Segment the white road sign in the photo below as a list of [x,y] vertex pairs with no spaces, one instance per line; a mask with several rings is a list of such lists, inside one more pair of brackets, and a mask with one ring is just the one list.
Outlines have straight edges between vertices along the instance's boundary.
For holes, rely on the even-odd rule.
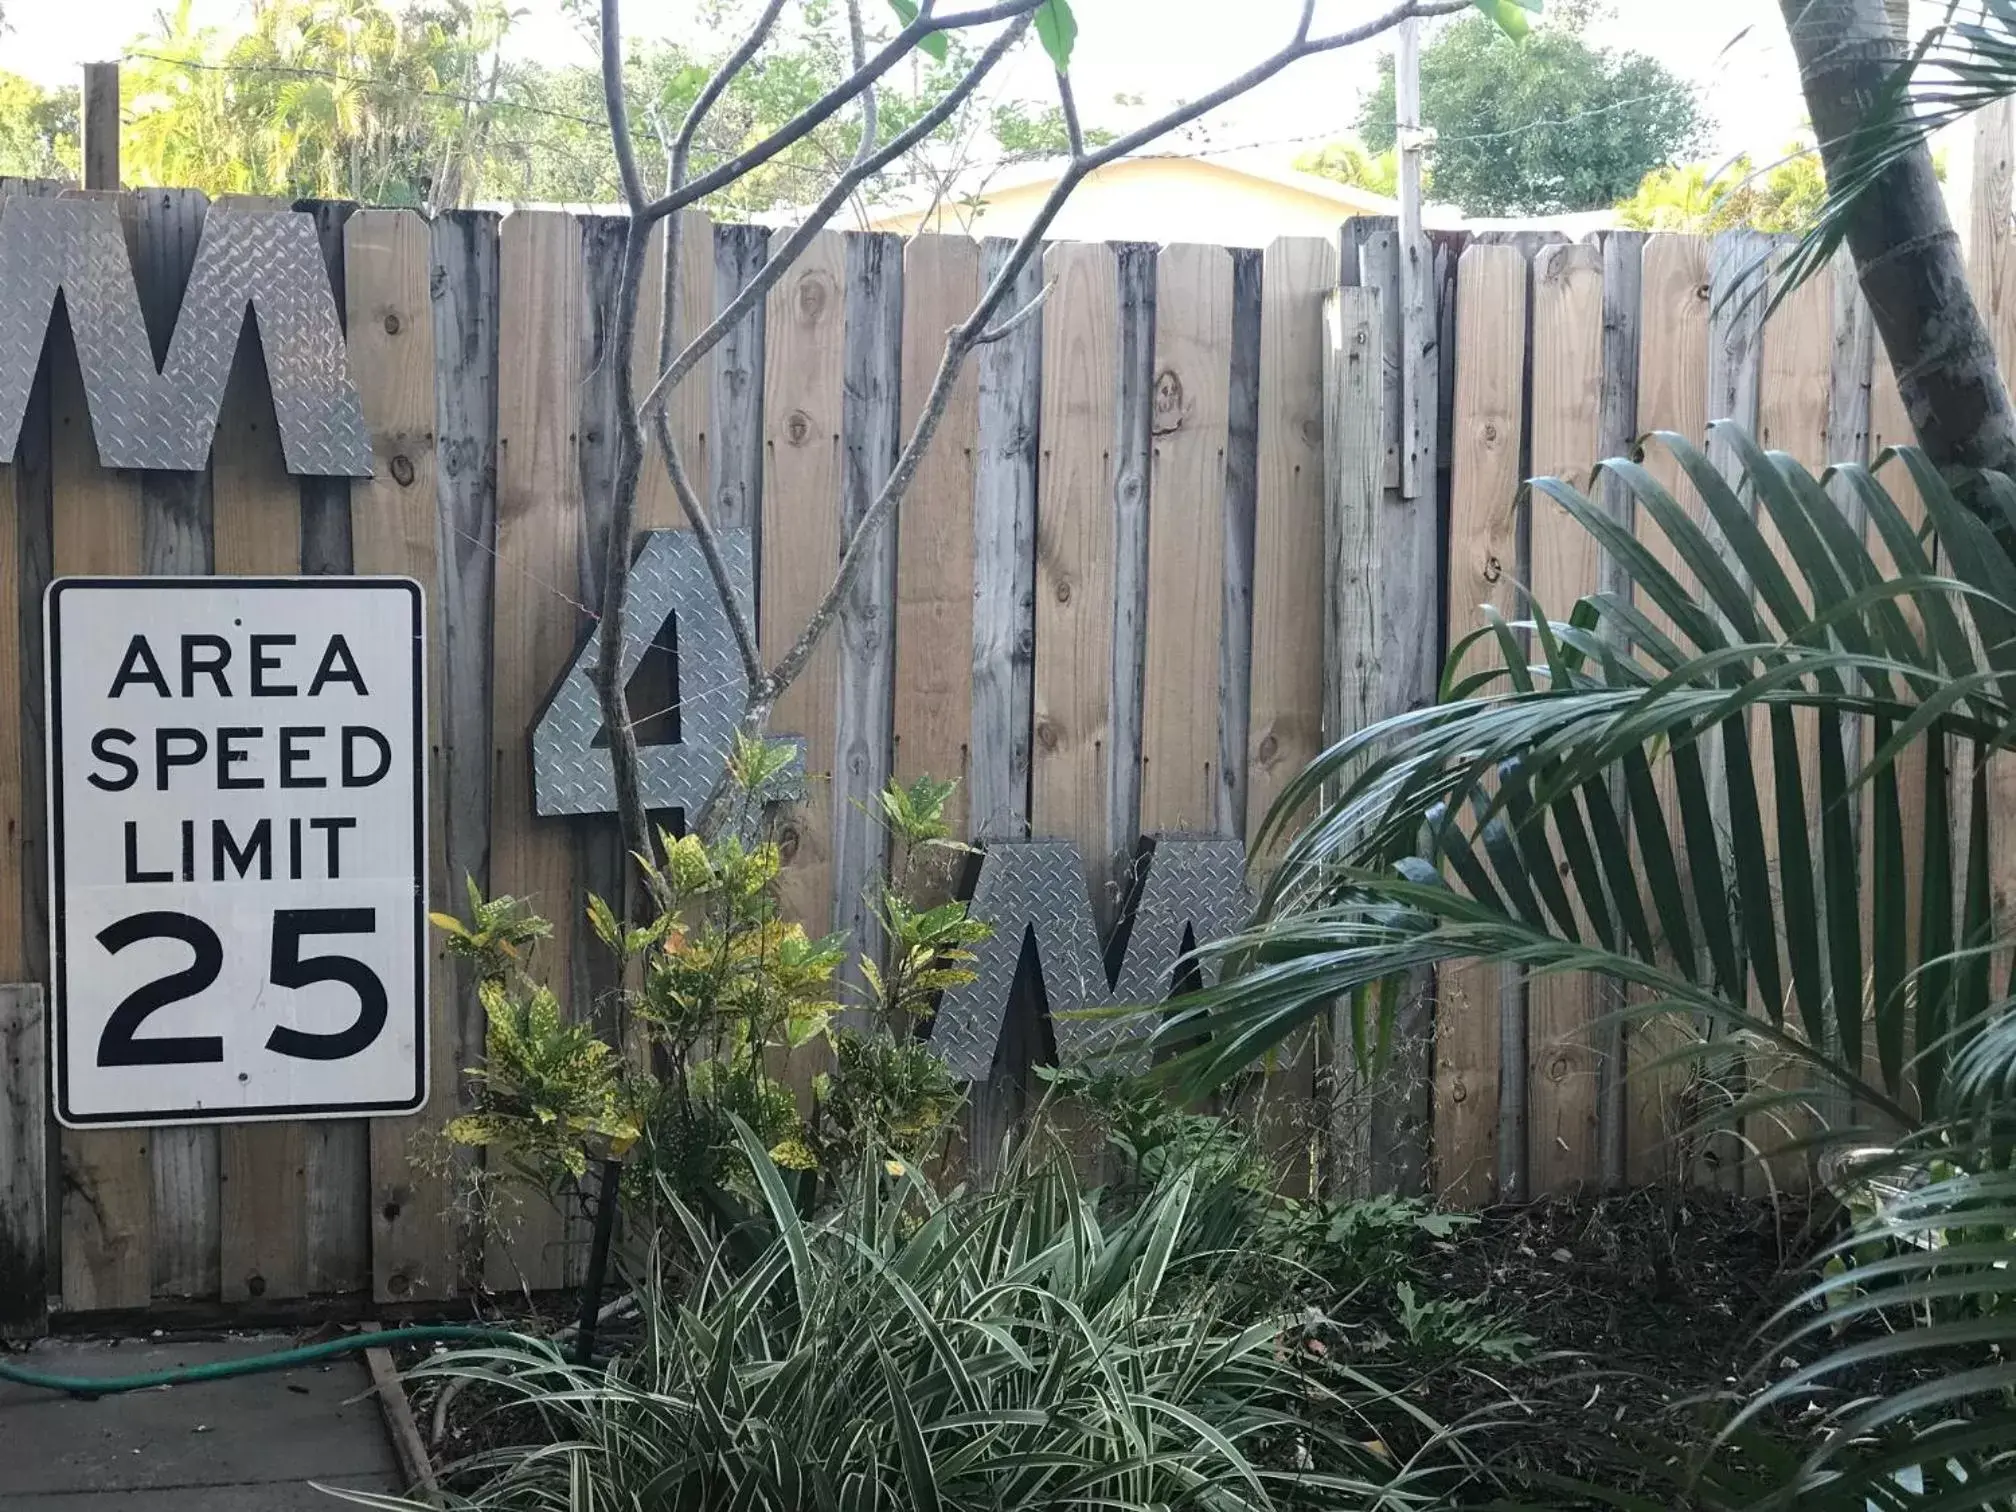
[[62,1122],[73,1127],[386,1115],[415,1111],[426,1095],[426,833],[423,614],[419,585],[399,578],[58,579],[46,594],[56,1104]]

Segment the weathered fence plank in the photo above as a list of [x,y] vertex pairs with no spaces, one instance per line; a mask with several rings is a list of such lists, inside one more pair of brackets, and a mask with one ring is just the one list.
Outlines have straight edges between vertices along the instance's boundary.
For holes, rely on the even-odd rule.
[[[1336,290],[1325,301],[1325,447],[1322,649],[1324,670],[1323,739],[1329,745],[1377,722],[1383,692],[1379,657],[1381,620],[1378,588],[1380,529],[1387,499],[1385,340],[1387,328],[1383,289],[1354,284]],[[1332,1085],[1327,1132],[1329,1180],[1334,1194],[1360,1194],[1372,1183],[1374,1078],[1357,1061],[1350,1002],[1334,1006],[1329,1045]]]
[[1045,273],[1054,285],[1043,311],[1042,466],[1038,481],[1034,694],[1035,738],[1032,753],[1030,820],[1035,834],[1073,839],[1082,847],[1102,928],[1113,919],[1115,874],[1110,856],[1108,743],[1113,739],[1115,490],[1113,447],[1117,431],[1119,332],[1117,257],[1102,244],[1058,244],[1045,257]]
[[[1699,237],[1655,235],[1643,247],[1637,425],[1640,432],[1667,431],[1691,438],[1703,437],[1707,423],[1709,315],[1708,242]],[[1678,1138],[1677,1100],[1686,1082],[1685,1072],[1660,1065],[1678,1048],[1673,1025],[1648,1018],[1633,1029],[1626,1054],[1632,1069],[1626,1083],[1628,1175],[1635,1184],[1677,1178],[1682,1172],[1685,1143]],[[1646,467],[1685,509],[1699,517],[1700,501],[1664,446],[1655,443],[1646,449]],[[1636,531],[1651,553],[1684,584],[1692,577],[1650,515],[1639,515]],[[1664,821],[1674,836],[1684,873],[1684,848],[1677,843],[1678,821],[1669,768],[1660,763],[1653,769]],[[1670,627],[1655,605],[1645,605],[1648,616],[1664,630]]]
[[[455,911],[466,905],[451,875],[445,851],[448,802],[443,700],[451,696],[447,679],[437,493],[436,335],[430,309],[431,234],[427,222],[409,211],[366,211],[345,227],[349,354],[372,440],[374,476],[354,488],[352,546],[356,572],[411,577],[422,585],[428,617],[429,812],[430,910]],[[435,1138],[454,1108],[462,1064],[453,965],[438,934],[430,943],[428,1017],[429,1107],[420,1117],[374,1120],[370,1125],[370,1260],[373,1297],[393,1302],[451,1295],[456,1284],[458,1247],[453,1200],[439,1152],[421,1148],[416,1141]]]
[[[1637,445],[1644,233],[1611,231],[1601,237],[1603,264],[1603,389],[1598,441],[1599,460],[1632,455]],[[1598,1081],[1598,1169],[1604,1187],[1615,1190],[1625,1185],[1628,1156],[1627,1045],[1630,1037],[1621,1015],[1628,999],[1623,982],[1607,977],[1599,983],[1598,1004],[1603,1016],[1595,1034]],[[1593,498],[1627,530],[1634,529],[1634,502],[1628,489],[1612,474],[1599,477]],[[1621,560],[1607,551],[1599,553],[1599,580],[1604,590],[1628,598],[1633,592],[1631,577]],[[1620,820],[1628,816],[1624,778],[1620,771],[1610,777],[1609,793]],[[1613,632],[1612,641],[1622,649],[1623,635]]]
[[[979,373],[990,347],[961,371],[934,440],[924,455],[898,516],[895,588],[893,770],[901,781],[927,776],[963,782],[948,806],[947,819],[962,836],[973,799],[969,764],[976,704],[974,667]],[[965,319],[981,295],[980,245],[967,238],[928,235],[911,239],[904,256],[900,391],[902,435],[913,429],[943,354],[944,333]]]
[[[554,925],[535,958],[535,970],[564,990],[579,920],[569,828],[534,818],[528,733],[550,686],[568,664],[593,612],[577,595],[583,528],[575,423],[585,316],[580,233],[574,217],[558,212],[517,212],[505,219],[500,230],[497,397],[496,564],[492,718],[491,889],[525,900]],[[525,1194],[521,1206],[498,1215],[508,1234],[493,1235],[485,1270],[492,1286],[508,1290],[565,1286],[579,1274],[573,1224],[536,1194]]]
[[[1338,284],[1338,250],[1334,241],[1312,238],[1278,238],[1259,254],[1257,289],[1246,288],[1250,367],[1234,377],[1251,385],[1251,501],[1228,509],[1228,564],[1235,562],[1233,541],[1250,554],[1236,566],[1248,593],[1243,626],[1234,607],[1240,587],[1227,572],[1228,627],[1244,631],[1245,688],[1243,730],[1236,766],[1240,783],[1232,829],[1254,845],[1282,788],[1321,747],[1325,671],[1321,635],[1311,633],[1325,614],[1325,521],[1324,300]],[[1317,1091],[1317,1035],[1310,1035],[1284,1063],[1280,1073],[1290,1084],[1279,1094],[1270,1142],[1283,1153],[1291,1140],[1306,1152],[1313,1140],[1307,1105]],[[1280,838],[1250,856],[1256,876],[1279,850]]]
[[[152,1274],[153,1196],[149,1130],[61,1130],[62,1296],[66,1310],[81,1311],[143,1307],[150,1299]],[[99,468],[81,380],[67,327],[50,343],[51,398],[50,459],[53,498],[61,502],[52,515],[52,567],[58,575],[136,575],[143,565],[138,474]]]
[[[0,980],[20,983],[46,974],[47,954],[43,822],[41,675],[41,589],[50,574],[50,417],[49,362],[45,354],[31,391],[15,451],[0,455],[0,683],[13,676],[19,693],[12,714],[0,705],[0,919]],[[0,1336],[14,1337],[43,1331],[54,1282],[58,1235],[52,1222],[45,1016],[17,994],[0,1007]]]
[[47,1118],[47,1033],[41,984],[35,983],[0,983],[0,1339],[37,1335],[46,1329],[48,1303]]
[[[1271,243],[1263,253],[1261,297],[1261,356],[1246,825],[1248,841],[1255,841],[1280,791],[1320,749],[1323,672],[1321,641],[1310,629],[1320,624],[1323,605],[1323,300],[1338,283],[1338,253],[1331,241],[1288,237]],[[1253,859],[1264,866],[1269,854],[1263,849]]]
[[1227,402],[1220,691],[1220,742],[1216,808],[1218,833],[1243,837],[1246,833],[1251,705],[1254,563],[1257,516],[1262,348],[1263,254],[1258,248],[1232,250],[1231,344]]
[[[1761,342],[1757,439],[1766,448],[1786,452],[1816,476],[1826,466],[1832,393],[1827,383],[1815,376],[1830,371],[1835,347],[1833,326],[1835,295],[1832,278],[1817,276],[1789,294],[1764,325]],[[1748,1183],[1770,1192],[1807,1184],[1806,1156],[1785,1147],[1810,1138],[1815,1130],[1797,1106],[1777,1106],[1749,1121],[1750,1157],[1762,1166]],[[1752,721],[1753,765],[1774,896],[1782,898],[1780,819],[1772,760],[1775,735],[1770,719],[1761,715]],[[1809,837],[1819,834],[1819,711],[1799,708],[1791,713],[1805,804],[1798,822]],[[1804,607],[1812,607],[1802,574],[1768,509],[1758,506],[1758,524]],[[1753,990],[1753,1007],[1796,1025],[1799,1012],[1790,998],[1791,984],[1782,913],[1778,919],[1776,947],[1786,985],[1784,1002],[1768,1004]],[[1781,1060],[1764,1062],[1761,1069],[1770,1085],[1778,1092],[1794,1091],[1803,1081],[1799,1068]]]
[[[1903,847],[1907,961],[1918,958],[1922,901],[1925,885],[1922,845],[1912,842],[1923,833],[1925,818],[1926,751],[1920,742],[1899,755],[1893,767],[1897,785]],[[1918,444],[1901,397],[1893,369],[1878,342],[1871,381],[1869,450],[1872,461],[1888,448]],[[1979,752],[1970,745],[1951,740],[1946,747],[1953,835],[1968,835],[1975,803],[1972,781]],[[1893,458],[1877,476],[1913,529],[1923,530],[1926,505],[1902,461]],[[1874,846],[1870,843],[1873,791],[1862,800],[1861,895],[1862,940],[1873,938]],[[1900,574],[1878,530],[1868,529],[1869,551],[1878,570],[1887,578]],[[2000,797],[1997,765],[1991,761],[1989,772],[1991,815],[2016,813],[2016,794]],[[1966,846],[1956,844],[1953,886],[1957,932],[1967,864]],[[1874,1037],[1865,1023],[1863,1076],[1877,1086],[1882,1083]],[[1916,605],[1908,601],[1899,606],[1912,633],[1923,636],[1923,622]],[[1996,882],[1996,863],[1991,859],[1991,889]]]
[[[970,758],[969,831],[974,838],[1016,838],[1028,834],[1031,790],[1038,488],[1045,322],[1034,318],[982,350],[975,364],[977,433],[973,502],[972,736]],[[1032,256],[1001,306],[1010,311],[1024,309],[1044,288],[1045,264]],[[991,281],[1005,264],[1013,243],[995,237],[982,243],[982,280]]]
[[[745,528],[758,532],[758,553],[754,559],[760,561],[761,504],[765,462],[766,317],[778,294],[773,288],[768,300],[758,300],[715,349],[711,382],[709,468],[717,525],[723,528]],[[716,312],[723,311],[756,275],[766,259],[770,233],[766,227],[746,225],[715,226],[713,287]]]
[[1153,442],[1147,541],[1139,825],[1141,833],[1207,833],[1217,828],[1221,751],[1226,481],[1233,294],[1233,260],[1222,247],[1175,245],[1163,248],[1156,266]]
[[1095,913],[1110,930],[1131,884],[1140,836],[1149,527],[1149,492],[1152,464],[1158,251],[1151,243],[1112,242],[1118,287],[1118,345],[1110,476],[1112,661],[1105,746],[1104,846],[1087,848],[1088,860],[1104,851],[1105,869],[1092,862]]
[[[841,548],[842,432],[845,372],[846,246],[840,233],[822,232],[769,292],[765,323],[762,497],[766,516],[761,542],[759,642],[773,663],[798,639],[832,583]],[[785,917],[801,920],[814,932],[835,916],[832,837],[839,652],[837,637],[829,632],[774,711],[773,730],[806,739],[806,793],[780,827],[779,842],[787,864],[780,880],[780,904]]]
[[[466,882],[487,893],[490,879],[492,778],[493,604],[496,579],[500,247],[497,215],[466,210],[438,216],[430,227],[428,277],[434,351],[434,449],[440,591],[435,614],[443,638],[442,679],[434,698],[444,745],[445,887],[457,914],[466,906]],[[450,976],[451,1022],[432,1052],[451,1057],[457,1069],[475,1065],[484,1052],[486,1027],[472,972],[457,963]],[[483,1275],[482,1233],[458,1234],[456,1270],[439,1284],[448,1288]],[[390,1292],[396,1272],[374,1264],[374,1287]],[[457,1077],[457,1096],[438,1112],[451,1117],[467,1093]],[[458,1174],[473,1163],[473,1156],[455,1162]]]
[[[2016,370],[2016,102],[2003,99],[1977,115],[1968,253],[1970,278],[1983,318],[1987,322],[2005,384]],[[2005,936],[2016,926],[2016,850],[1996,827],[2016,824],[2016,758],[2004,750],[1988,757],[1988,779],[1991,809],[1990,882],[1993,916],[1998,934]],[[1992,981],[2008,981],[2010,961],[2006,952],[1997,952],[1990,966]],[[1955,771],[1953,793],[1957,814],[1962,793],[1960,772]]]
[[[889,867],[888,834],[879,817],[876,799],[892,772],[897,584],[896,521],[890,518],[867,542],[871,555],[843,601],[837,626],[839,673],[833,776],[834,927],[848,930],[860,955],[878,961],[883,957],[878,888]],[[903,242],[899,236],[859,235],[847,238],[841,513],[842,540],[850,539],[892,471],[898,450],[903,333]],[[850,962],[845,979],[864,986],[856,963]]]
[[[1602,249],[1589,244],[1555,244],[1535,253],[1533,277],[1530,473],[1536,477],[1555,476],[1586,489],[1599,446],[1604,372],[1604,297]],[[1592,1036],[1598,1011],[1598,979],[1586,973],[1550,975],[1528,982],[1527,1178],[1534,1193],[1562,1189],[1597,1178],[1597,1061]],[[1599,587],[1599,555],[1594,537],[1552,500],[1537,491],[1531,496],[1530,587],[1535,613],[1566,620],[1576,601]],[[1578,908],[1574,926],[1586,936],[1590,921]]]
[[[308,1206],[306,1222],[307,1291],[312,1294],[365,1292],[371,1284],[370,1121],[362,1119],[317,1120],[304,1129],[304,1165]],[[299,533],[300,571],[315,576],[353,572],[352,480],[346,477],[303,476],[296,480],[300,498]],[[312,216],[324,255],[339,323],[348,323],[343,228],[359,206],[349,201],[314,200],[298,202],[295,208]]]
[[[307,1156],[310,1130],[302,1121],[226,1126],[219,1131],[222,1194],[220,1282],[225,1301],[275,1301],[305,1296],[309,1290]],[[301,495],[285,465],[272,416],[263,350],[248,326],[242,337],[223,401],[212,465],[216,569],[223,574],[286,576],[301,572]],[[219,201],[220,205],[285,209],[285,202],[247,197]]]
[[[1708,358],[1709,422],[1732,420],[1749,434],[1757,434],[1769,238],[1753,231],[1733,231],[1714,238],[1709,257],[1710,302]],[[1748,1150],[1744,1121],[1717,1117],[1721,1130],[1704,1134],[1701,1180],[1731,1191],[1742,1191]],[[1731,1049],[1701,1059],[1703,1113],[1747,1095],[1752,1060]],[[1718,835],[1730,833],[1730,798],[1726,751],[1719,733],[1702,742],[1710,806]],[[1707,454],[1725,480],[1740,489],[1741,462],[1725,431],[1711,430],[1707,442]],[[1751,581],[1711,515],[1703,515],[1703,529],[1746,589]],[[1725,879],[1714,894],[1733,884],[1733,858],[1725,847],[1719,857]],[[1700,1026],[1710,1039],[1724,1038],[1713,1025]],[[1752,720],[1751,739],[1758,738]]]
[[[1492,604],[1509,617],[1516,613],[1517,525],[1515,506],[1520,484],[1528,283],[1528,263],[1515,246],[1473,245],[1459,261],[1448,574],[1448,641],[1453,645],[1477,625],[1479,605]],[[1523,1036],[1510,1036],[1499,1012],[1508,984],[1496,968],[1469,963],[1440,971],[1436,1063],[1435,1185],[1446,1200],[1473,1205],[1503,1194],[1509,1155],[1515,1172],[1525,1154],[1507,1147],[1523,1141],[1524,1102],[1507,1062],[1523,1055]],[[1472,669],[1490,654],[1479,650],[1465,662]],[[1513,1082],[1514,1090],[1501,1100],[1501,1079]],[[1521,1047],[1508,1055],[1500,1046],[1509,1041]]]
[[[220,1287],[221,1227],[221,1162],[219,1130],[208,1127],[163,1127],[154,1131],[151,1139],[155,1225],[152,1243],[152,1293],[158,1297],[198,1298],[217,1295]],[[149,189],[133,195],[136,212],[135,279],[155,363],[164,363],[207,212],[209,200],[198,190]],[[142,570],[151,575],[207,575],[214,570],[211,476],[208,468],[194,472],[145,471],[140,474]]]
[[[984,347],[974,362],[974,445],[970,545],[972,565],[971,704],[967,833],[972,839],[1021,838],[1030,830],[1036,607],[1038,474],[1044,353],[1044,322],[1030,318],[1003,338]],[[966,1146],[968,1161],[985,1171],[1000,1153],[1022,1101],[1028,1068],[1041,1042],[1033,998],[1025,992],[1011,1004],[1003,1043],[988,1080],[970,1085]],[[1001,304],[1003,320],[1041,296],[1046,272],[1041,258],[1031,257]],[[980,280],[988,283],[1003,269],[1014,243],[995,237],[982,242]]]
[[[619,465],[621,426],[617,401],[619,364],[636,356],[614,350],[628,227],[627,216],[585,215],[577,217],[582,311],[573,430],[581,507],[581,548],[576,557],[575,596],[593,611],[602,603]],[[577,899],[599,897],[620,913],[628,911],[625,896],[629,880],[618,822],[613,812],[579,817],[565,826],[573,849],[574,888]],[[567,996],[577,1017],[594,1023],[605,1039],[616,1043],[622,1021],[618,962],[592,929],[575,929],[567,972]],[[647,653],[641,673],[669,689],[674,678],[658,674],[660,658]],[[634,679],[625,687],[626,707],[641,713],[629,700],[643,687]]]
[[[1405,254],[1398,222],[1390,218],[1358,218],[1346,224],[1341,281],[1377,290],[1381,295],[1380,402],[1386,455],[1382,494],[1375,515],[1377,578],[1371,586],[1374,640],[1368,644],[1374,675],[1369,712],[1377,720],[1431,704],[1440,681],[1445,627],[1439,597],[1405,586],[1440,580],[1444,554],[1436,487],[1441,446],[1440,425],[1420,422],[1440,402],[1440,312],[1408,307],[1426,294],[1418,263]],[[1426,1183],[1435,972],[1412,972],[1396,1009],[1389,1059],[1367,1090],[1367,1176],[1374,1188],[1417,1192]]]
[[[12,456],[0,455],[0,637],[12,637],[12,651],[0,650],[0,680],[12,669],[18,680],[17,721],[0,734],[0,770],[15,776],[0,776],[0,814],[15,842],[0,850],[0,909],[15,908],[19,927],[0,931],[0,960],[15,980],[48,983],[48,796],[42,700],[42,594],[52,574],[52,481],[50,450],[50,368],[58,342],[49,337],[32,381]],[[39,1163],[0,1160],[0,1202],[18,1214],[38,1213],[43,1218],[31,1237],[24,1218],[14,1247],[16,1300],[10,1307],[21,1329],[40,1329],[60,1277],[62,1142],[49,1130],[48,1083],[45,1076],[31,1095],[20,1096],[20,1111],[41,1130]]]

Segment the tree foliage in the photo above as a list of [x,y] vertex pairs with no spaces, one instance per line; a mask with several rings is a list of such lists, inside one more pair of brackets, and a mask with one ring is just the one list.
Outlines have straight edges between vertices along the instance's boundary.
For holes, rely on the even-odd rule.
[[1319,149],[1299,156],[1293,164],[1297,169],[1375,194],[1391,197],[1398,193],[1398,151],[1391,149],[1375,154],[1353,139],[1329,142]]
[[1746,156],[1716,169],[1705,164],[1658,168],[1647,174],[1634,194],[1617,205],[1620,225],[1635,230],[1705,234],[1743,228],[1772,233],[1804,233],[1813,227],[1826,200],[1826,179],[1818,157],[1811,147],[1794,144],[1777,163],[1759,171]]
[[0,70],[0,176],[43,177],[75,177],[79,162],[78,90],[46,90],[27,78]]
[[[1699,145],[1706,122],[1692,86],[1650,56],[1593,47],[1583,39],[1572,14],[1561,24],[1536,30],[1516,43],[1484,16],[1470,16],[1449,26],[1423,48],[1421,63],[1422,121],[1438,134],[1430,155],[1436,196],[1474,215],[1550,214],[1605,208],[1633,194],[1648,171],[1688,157]],[[1381,60],[1379,84],[1362,103],[1357,128],[1367,148],[1382,153],[1396,143],[1393,59]]]
[[[128,47],[123,71],[123,175],[129,184],[192,186],[209,191],[449,207],[487,201],[606,204],[622,197],[597,70],[507,57],[505,44],[518,15],[501,0],[265,0],[233,28],[201,25],[185,0]],[[796,11],[777,41],[735,78],[695,144],[694,164],[701,172],[773,133],[840,83],[852,67],[843,15],[818,0]],[[1060,109],[998,97],[972,103],[911,156],[867,187],[866,198],[972,178],[1008,164],[1063,153],[1069,142]],[[662,158],[657,125],[682,118],[729,47],[748,7],[731,3],[675,42],[634,43],[628,50],[626,86],[639,161]],[[0,174],[74,176],[77,164],[76,94],[0,73]],[[739,216],[811,202],[856,150],[861,124],[848,112],[710,199],[712,209]],[[898,133],[946,95],[974,60],[955,37],[893,74],[877,100],[884,137]]]

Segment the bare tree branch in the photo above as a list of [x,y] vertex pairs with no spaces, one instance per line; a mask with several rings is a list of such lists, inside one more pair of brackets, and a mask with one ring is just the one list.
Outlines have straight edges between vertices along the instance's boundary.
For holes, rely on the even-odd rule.
[[1007,28],[989,45],[965,76],[936,105],[873,154],[849,167],[743,289],[662,371],[641,403],[645,410],[664,403],[667,396],[768,292],[845,203],[855,187],[930,135],[964,103],[1027,31],[1031,19],[1026,15]]
[[801,674],[871,552],[870,546],[903,497],[943,417],[963,361],[985,332],[996,307],[1043,239],[1066,200],[1088,174],[1258,86],[1300,58],[1365,41],[1409,18],[1447,14],[1470,7],[1471,0],[1409,0],[1347,31],[1310,39],[1301,30],[1279,50],[1224,84],[1096,150],[1074,157],[966,320],[948,335],[945,352],[913,429],[882,489],[864,512],[844,547],[836,578],[792,646],[773,667],[767,680],[772,701]]
[[999,324],[984,331],[974,339],[974,346],[993,344],[1007,338],[1039,313],[1055,286],[1055,279],[1046,281],[1038,293],[1020,309]]
[[636,160],[623,84],[620,0],[603,0],[600,25],[601,61],[605,106],[626,203],[634,216],[648,203]]
[[770,0],[742,41],[720,65],[691,105],[669,150],[670,163],[665,193],[669,196],[683,187],[692,144],[700,126],[736,76],[747,66],[766,39],[785,5],[786,0]]
[[[872,85],[862,91],[862,133],[854,158],[856,167],[874,152],[878,134],[878,107],[877,92]],[[846,8],[849,28],[852,65],[857,73],[866,68],[866,34],[862,17],[860,0],[847,0]]]
[[1074,159],[1085,155],[1085,142],[1076,105],[1074,92],[1068,74],[1059,69],[1056,73],[1056,82],[1071,155]]
[[[749,689],[741,730],[762,736],[779,696],[800,676],[908,489],[943,419],[962,365],[976,346],[1003,338],[1037,315],[1049,290],[995,327],[994,313],[1040,245],[1066,200],[1087,175],[1257,86],[1300,58],[1362,42],[1410,17],[1441,16],[1467,7],[1471,0],[1409,0],[1354,28],[1311,39],[1313,0],[1304,0],[1296,32],[1283,47],[1228,82],[1096,150],[1086,149],[1068,77],[1058,77],[1073,158],[967,318],[953,328],[915,424],[889,476],[846,540],[834,580],[796,639],[766,675],[747,610],[733,588],[708,511],[690,484],[666,415],[664,397],[767,293],[861,182],[925,138],[959,108],[1027,29],[1042,0],[1011,0],[938,18],[930,1],[885,47],[868,57],[858,0],[847,4],[855,65],[851,76],[765,140],[690,182],[685,170],[694,132],[737,71],[754,56],[783,4],[774,0],[697,100],[669,151],[666,192],[647,202],[637,171],[622,90],[620,0],[602,0],[604,90],[631,214],[611,350],[619,415],[618,458],[603,582],[596,685],[607,732],[625,845],[648,860],[656,851],[638,783],[636,742],[622,688],[623,617],[647,415],[681,506],[698,539],[735,634]],[[674,357],[680,230],[675,212],[746,175],[818,128],[858,96],[863,97],[864,139],[851,164],[761,271],[702,332]],[[927,35],[1011,20],[945,99],[886,145],[877,147],[875,83]],[[632,361],[639,290],[653,225],[674,215],[666,231],[657,379],[640,404],[635,399]],[[719,787],[699,819],[704,833],[721,804]]]
[[[869,60],[867,65],[763,141],[645,207],[643,214],[652,221],[695,202],[747,175],[819,127],[902,60],[923,37],[936,33],[971,28],[1033,14],[1045,0],[1004,0],[992,6],[936,17],[925,9]],[[605,6],[615,6],[621,0],[604,0]]]

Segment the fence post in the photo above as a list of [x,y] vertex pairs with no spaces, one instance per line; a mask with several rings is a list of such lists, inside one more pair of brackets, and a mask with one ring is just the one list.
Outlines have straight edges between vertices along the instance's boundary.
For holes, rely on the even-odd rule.
[[116,191],[121,187],[120,166],[120,63],[112,61],[83,64],[82,71],[81,106],[83,188],[94,191]]
[[[1323,402],[1324,464],[1323,517],[1323,743],[1327,746],[1378,718],[1381,680],[1378,555],[1379,517],[1385,493],[1384,330],[1383,300],[1379,288],[1345,286],[1332,291],[1324,303]],[[1338,1194],[1362,1192],[1370,1188],[1372,1151],[1371,1085],[1356,1057],[1351,1004],[1341,1001],[1332,1009],[1331,1048],[1330,1151]]]
[[43,995],[38,983],[0,985],[0,1339],[45,1332],[48,1307],[48,1233],[46,1143],[46,1070]]

